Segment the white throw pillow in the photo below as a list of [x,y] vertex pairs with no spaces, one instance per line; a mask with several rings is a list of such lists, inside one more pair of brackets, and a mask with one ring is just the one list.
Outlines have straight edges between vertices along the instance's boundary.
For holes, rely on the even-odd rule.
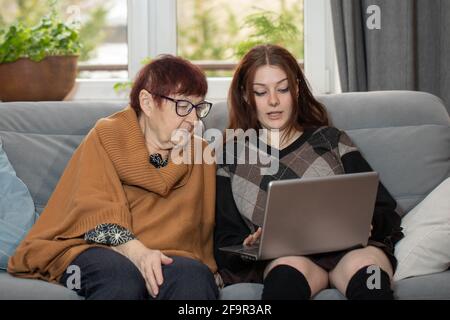
[[447,178],[437,187],[420,203],[407,214],[402,220],[402,225],[405,237],[397,243],[395,250],[395,255],[398,261],[398,266],[394,276],[395,281],[410,277],[441,272],[447,270],[450,266],[450,178]]

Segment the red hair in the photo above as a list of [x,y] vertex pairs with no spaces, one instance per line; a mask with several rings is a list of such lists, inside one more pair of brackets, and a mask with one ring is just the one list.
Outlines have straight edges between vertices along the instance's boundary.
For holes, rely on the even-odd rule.
[[[151,93],[162,95],[178,94],[188,96],[195,96],[202,97],[206,96],[208,87],[205,75],[201,69],[184,58],[167,55],[160,55],[142,68],[137,75],[130,93],[130,104],[139,117],[141,110],[139,96],[141,90],[144,89]],[[153,99],[159,104],[162,98],[154,94]]]

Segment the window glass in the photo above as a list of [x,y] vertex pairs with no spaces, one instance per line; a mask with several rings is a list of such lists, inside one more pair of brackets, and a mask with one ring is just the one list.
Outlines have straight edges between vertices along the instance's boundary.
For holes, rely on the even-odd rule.
[[245,52],[253,46],[260,43],[276,43],[287,47],[301,62],[303,58],[303,0],[261,0],[257,1],[227,0],[177,0],[177,50],[179,55],[194,61],[206,69],[209,76],[230,76],[236,63]]

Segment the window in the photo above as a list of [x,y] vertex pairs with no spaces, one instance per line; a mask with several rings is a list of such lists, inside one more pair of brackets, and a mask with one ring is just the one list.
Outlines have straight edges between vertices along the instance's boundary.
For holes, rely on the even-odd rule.
[[61,2],[66,2],[66,13],[79,18],[81,23],[81,33],[80,37],[84,47],[79,63],[79,73],[78,78],[83,79],[109,79],[114,78],[121,79],[128,78],[128,52],[127,29],[127,1],[119,0],[64,0]]
[[[54,2],[54,7],[59,16],[65,20],[79,25],[80,39],[83,45],[79,59],[78,66],[79,71],[78,78],[83,79],[99,79],[128,78],[127,11],[126,1],[120,0],[60,0]],[[44,15],[48,15],[51,9],[51,0],[0,0],[0,29],[17,21],[30,26],[36,25]]]
[[208,1],[196,0],[177,0],[177,54],[186,58],[201,66],[210,77],[230,77],[237,62],[245,52],[258,43],[277,43],[286,47],[294,54],[301,63],[303,62],[303,0],[261,0],[257,2],[236,0],[212,0]]
[[313,90],[313,94],[336,93],[341,90],[338,76],[336,55],[334,41],[331,12],[330,0],[304,0],[305,30],[305,74]]
[[[226,99],[233,69],[239,59],[236,48],[245,44],[245,40],[255,40],[252,36],[262,22],[261,17],[265,12],[275,25],[280,21],[287,21],[298,29],[292,38],[287,37],[282,44],[290,49],[300,62],[304,61],[304,70],[316,94],[335,91],[337,75],[329,4],[329,0],[263,0],[257,1],[219,0],[57,0],[60,12],[69,18],[79,18],[87,30],[84,37],[88,44],[88,52],[81,57],[79,63],[79,76],[73,98],[79,100],[90,99],[127,100],[127,92],[116,93],[113,88],[115,83],[130,81],[141,67],[143,59],[163,53],[178,54],[200,65],[208,75],[209,89],[208,98],[214,101]],[[22,8],[20,14],[24,19],[31,20],[48,12],[48,0],[0,0],[0,27],[19,16],[16,7],[20,4]],[[274,28],[265,28],[265,37],[269,39]],[[245,25],[245,19],[252,15],[257,18]]]
[[[225,1],[213,0],[224,5],[210,6],[211,0],[149,0],[145,1],[137,0],[128,0],[129,8],[129,22],[130,74],[134,75],[140,66],[139,62],[146,56],[152,57],[162,53],[182,54],[188,57],[193,52],[192,48],[186,47],[186,36],[183,32],[188,25],[196,22],[193,15],[206,12],[205,22],[218,11],[228,12],[227,6],[233,12],[237,7],[239,12],[246,6],[249,11],[245,15],[252,12],[252,4],[262,5],[264,9],[271,8],[280,11],[280,7],[284,4],[287,8],[294,5],[301,8],[303,3],[303,16],[298,15],[299,21],[293,23],[301,28],[303,19],[304,32],[303,37],[303,44],[304,70],[315,94],[334,92],[338,89],[337,70],[332,29],[331,12],[329,0],[281,0],[271,1],[269,6],[269,1],[237,1],[233,0]],[[213,101],[226,99],[231,78],[225,76],[228,74],[214,74],[215,71],[226,71],[233,68],[233,57],[228,58],[231,50],[227,50],[228,55],[221,56],[226,60],[212,60],[214,55],[205,55],[196,61],[206,69],[212,66],[208,79],[209,85],[208,98]],[[200,33],[192,32],[190,37],[201,37]],[[215,37],[219,37],[221,31],[215,31]],[[229,17],[231,13],[226,13],[223,17]],[[218,23],[219,27],[225,23],[222,21]],[[296,58],[302,59],[301,52]],[[226,70],[215,70],[219,67]],[[226,46],[232,47],[227,41]]]

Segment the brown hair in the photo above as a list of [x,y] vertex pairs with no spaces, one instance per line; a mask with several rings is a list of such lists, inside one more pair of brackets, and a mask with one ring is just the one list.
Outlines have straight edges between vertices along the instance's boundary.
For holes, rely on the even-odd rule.
[[[130,95],[130,104],[139,117],[141,111],[139,99],[139,94],[143,88],[151,93],[162,95],[178,94],[182,95],[203,97],[206,95],[208,87],[205,75],[201,69],[184,58],[167,55],[161,55],[154,59],[140,70],[134,82]],[[162,98],[156,95],[152,96],[159,105]]]
[[[324,106],[314,98],[312,94],[306,79],[297,61],[289,51],[277,45],[266,44],[257,46],[251,49],[243,58],[235,71],[229,91],[228,98],[230,111],[229,126],[230,129],[257,129],[261,127],[257,119],[255,98],[253,92],[252,87],[256,71],[260,67],[266,65],[272,65],[281,68],[287,75],[291,95],[294,103],[291,117],[287,129],[295,128],[299,130],[304,127],[319,126],[328,125],[328,118],[326,110]],[[298,96],[296,88],[298,86]]]

